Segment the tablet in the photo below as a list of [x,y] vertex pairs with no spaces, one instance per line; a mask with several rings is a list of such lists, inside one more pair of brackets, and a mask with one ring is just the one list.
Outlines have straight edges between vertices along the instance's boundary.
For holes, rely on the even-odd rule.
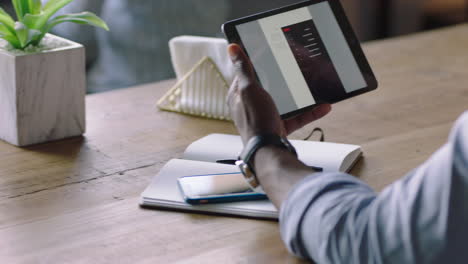
[[239,44],[250,58],[259,81],[272,97],[282,118],[289,118],[322,103],[335,103],[377,88],[377,82],[358,40],[354,33],[341,5],[338,0],[310,0],[288,6],[227,22],[223,26],[223,31],[229,42]]

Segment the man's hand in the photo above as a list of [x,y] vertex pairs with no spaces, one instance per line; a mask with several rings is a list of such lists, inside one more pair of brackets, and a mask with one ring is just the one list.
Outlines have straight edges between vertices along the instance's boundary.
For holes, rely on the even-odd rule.
[[[271,97],[261,86],[256,79],[252,65],[246,55],[238,45],[233,44],[228,47],[228,51],[234,64],[236,71],[236,76],[232,85],[229,91],[227,99],[232,117],[244,143],[244,144],[252,137],[256,135],[273,133],[282,136],[286,136],[296,130],[311,122],[320,118],[327,114],[331,109],[331,105],[321,105],[309,111],[288,120],[281,120],[279,113]],[[269,146],[259,149],[255,156],[255,168],[259,181],[269,198],[275,205],[279,209],[282,203],[293,186],[305,177],[314,173],[312,169],[308,167],[301,162],[291,153],[283,149]]]
[[277,134],[284,137],[307,124],[324,116],[331,111],[331,104],[320,105],[310,111],[304,113],[288,120],[281,120],[279,113],[271,97],[261,86],[257,81],[250,61],[241,48],[236,44],[232,44],[228,47],[228,51],[236,70],[236,76],[228,94],[227,101],[234,122],[242,138],[244,144],[252,137],[259,134],[266,134],[270,133]]

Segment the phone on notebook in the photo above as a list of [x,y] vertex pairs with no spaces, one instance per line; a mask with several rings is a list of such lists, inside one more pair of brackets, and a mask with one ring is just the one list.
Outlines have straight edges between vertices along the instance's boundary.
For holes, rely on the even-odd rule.
[[199,175],[179,177],[178,180],[178,185],[184,198],[185,202],[195,205],[204,204],[229,202],[255,200],[266,199],[266,195],[254,192],[253,192],[245,181],[243,175],[239,173],[224,173],[222,174],[217,174]]
[[282,118],[288,118],[301,113],[319,104],[326,103],[335,103],[376,89],[378,85],[376,79],[346,16],[339,0],[309,0],[288,6],[261,13],[227,22],[222,27],[224,33],[229,42],[239,44],[244,50],[251,60],[258,79],[261,84],[271,95],[280,113]]

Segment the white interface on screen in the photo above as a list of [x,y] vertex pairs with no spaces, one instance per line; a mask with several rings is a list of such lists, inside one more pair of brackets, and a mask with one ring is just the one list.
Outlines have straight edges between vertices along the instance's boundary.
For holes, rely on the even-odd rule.
[[323,2],[286,12],[235,26],[252,62],[262,85],[272,95],[281,115],[320,102],[327,102],[339,95],[349,93],[366,87],[367,85],[328,2]]

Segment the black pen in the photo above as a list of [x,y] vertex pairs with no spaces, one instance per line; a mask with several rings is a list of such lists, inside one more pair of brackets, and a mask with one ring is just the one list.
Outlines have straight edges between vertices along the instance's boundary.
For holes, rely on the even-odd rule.
[[[237,160],[229,159],[225,159],[227,160],[217,160],[216,163],[223,164],[231,165],[235,165],[235,164]],[[323,168],[319,167],[311,166],[307,166],[313,169],[318,172],[322,172],[323,170]]]
[[216,163],[231,165],[235,165],[235,164],[237,160],[229,159],[225,159],[227,160],[217,160]]

